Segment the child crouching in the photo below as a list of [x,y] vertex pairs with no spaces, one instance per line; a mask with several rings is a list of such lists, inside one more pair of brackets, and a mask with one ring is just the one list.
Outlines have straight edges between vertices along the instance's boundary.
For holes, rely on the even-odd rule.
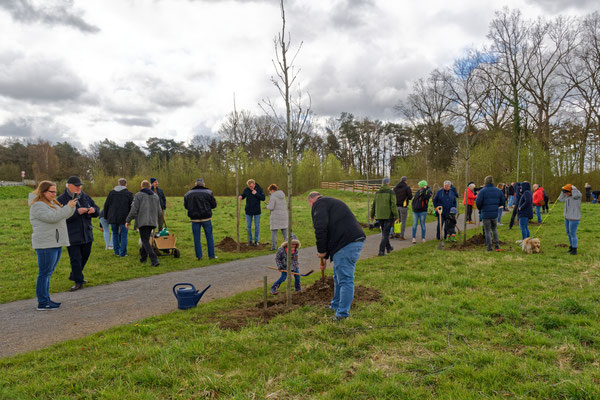
[[446,218],[444,226],[445,229],[444,236],[445,239],[451,241],[456,241],[456,234],[457,216],[458,212],[456,208],[452,206],[449,213]]
[[[287,278],[287,254],[289,246],[286,240],[278,249],[275,256],[276,265],[281,274],[280,278],[272,285],[270,293],[274,295],[278,293],[277,289]],[[291,267],[291,271],[299,274],[298,250],[301,245],[299,241],[293,233],[292,235],[291,249],[292,253],[291,258],[292,263]],[[296,292],[301,290],[300,275],[294,275],[295,282],[294,284]]]

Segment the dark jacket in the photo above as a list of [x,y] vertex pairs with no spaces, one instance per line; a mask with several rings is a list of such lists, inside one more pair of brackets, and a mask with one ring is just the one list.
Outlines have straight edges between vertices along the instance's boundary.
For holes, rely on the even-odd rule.
[[396,207],[408,207],[410,201],[413,197],[412,190],[406,182],[402,181],[395,186],[393,190],[396,196]]
[[128,214],[129,214],[133,200],[133,194],[123,186],[116,186],[108,195],[105,202],[103,212],[104,218],[111,224],[115,224],[124,225]]
[[508,188],[508,196],[513,196],[515,193],[515,189],[514,185],[509,185]]
[[195,186],[184,195],[184,208],[188,210],[187,216],[191,219],[196,219],[200,220],[204,219],[208,219],[212,217],[212,209],[216,208],[217,204],[216,200],[211,190],[203,186]]
[[499,208],[504,206],[505,199],[501,190],[497,188],[492,184],[486,184],[479,192],[475,201],[477,209],[481,211],[481,219],[493,219],[498,218]]
[[[82,191],[78,199],[75,212],[71,217],[66,220],[69,237],[70,246],[84,244],[93,242],[94,239],[93,234],[92,218],[99,217],[99,209],[91,197]],[[57,201],[64,205],[65,205],[73,198],[73,194],[66,190],[65,192],[57,198]],[[90,207],[94,208],[95,212],[91,214],[79,214],[78,208],[90,208]]]
[[343,201],[329,197],[320,197],[312,204],[311,213],[316,239],[316,244],[318,253],[325,253],[327,258],[332,258],[335,253],[347,245],[355,241],[364,240],[366,236],[351,210]]
[[164,193],[163,190],[158,187],[151,186],[152,191],[158,195],[159,199],[160,206],[162,210],[165,210],[166,208],[166,198]]
[[248,215],[260,215],[261,211],[260,202],[265,200],[265,195],[261,187],[256,183],[254,190],[256,191],[256,195],[252,194],[252,190],[250,188],[246,187],[241,195],[242,199],[246,199],[245,212]]
[[421,188],[415,195],[412,201],[412,208],[413,212],[428,212],[428,205],[430,198],[431,200],[432,194],[431,190],[428,186],[427,188]]
[[438,190],[435,195],[433,201],[433,205],[436,209],[439,205],[443,207],[442,213],[443,217],[446,217],[452,207],[457,207],[457,203],[456,199],[457,199],[456,191],[451,188],[447,191],[443,189]]
[[522,193],[519,200],[518,205],[518,218],[526,217],[532,220],[533,216],[533,206],[532,193],[530,188],[530,184],[528,182],[524,182],[520,184]]

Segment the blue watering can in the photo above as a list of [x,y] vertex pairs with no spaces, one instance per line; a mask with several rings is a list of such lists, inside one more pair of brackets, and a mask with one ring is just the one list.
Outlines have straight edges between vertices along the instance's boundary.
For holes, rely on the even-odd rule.
[[[173,286],[173,292],[178,302],[178,308],[183,310],[195,307],[199,301],[206,291],[212,285],[208,285],[205,289],[200,292],[196,289],[194,285],[190,283],[178,283]],[[187,286],[183,287],[176,289],[179,286]]]

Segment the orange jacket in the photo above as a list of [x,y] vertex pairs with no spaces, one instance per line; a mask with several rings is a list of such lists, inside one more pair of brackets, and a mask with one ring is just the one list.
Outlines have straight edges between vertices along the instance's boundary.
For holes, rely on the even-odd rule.
[[465,200],[467,205],[473,205],[476,198],[476,196],[473,192],[473,191],[468,188],[466,190],[465,188],[465,193],[462,204],[465,205]]
[[545,204],[544,201],[544,197],[543,193],[544,191],[543,187],[540,186],[533,194],[533,202],[534,206],[542,206]]

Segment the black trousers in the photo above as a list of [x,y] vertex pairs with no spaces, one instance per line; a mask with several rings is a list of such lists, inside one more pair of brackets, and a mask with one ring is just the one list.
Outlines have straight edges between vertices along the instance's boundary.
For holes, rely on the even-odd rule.
[[158,263],[158,258],[153,249],[149,241],[152,231],[156,227],[148,226],[139,227],[140,238],[142,243],[142,247],[140,251],[140,255],[141,257],[140,261],[145,261],[148,256],[153,264]]
[[467,205],[466,219],[468,223],[472,221],[472,217],[473,205]]
[[391,251],[391,246],[389,240],[390,232],[394,222],[393,218],[385,220],[378,220],[382,230],[382,236],[379,248],[379,253],[384,253],[386,249]]
[[71,269],[71,273],[69,279],[73,281],[78,284],[84,284],[84,279],[83,270],[90,256],[93,242],[89,242],[89,243],[77,245],[72,245],[67,247],[68,252],[70,260]]

